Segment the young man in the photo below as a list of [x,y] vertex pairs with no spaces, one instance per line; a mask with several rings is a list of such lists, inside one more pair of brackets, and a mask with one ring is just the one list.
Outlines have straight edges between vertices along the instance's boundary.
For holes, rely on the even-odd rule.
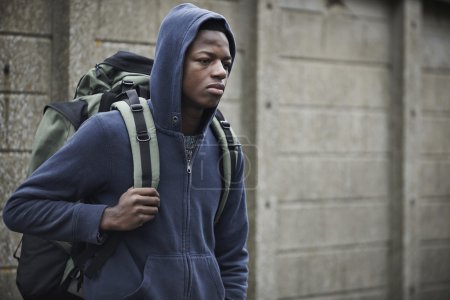
[[[123,232],[117,249],[94,278],[85,278],[83,286],[86,299],[208,299],[246,299],[248,254],[245,246],[248,230],[243,174],[243,157],[240,153],[229,196],[219,223],[214,226],[214,219],[220,201],[222,181],[219,170],[220,149],[209,126],[225,88],[235,55],[235,45],[232,33],[223,16],[185,3],[172,9],[162,23],[158,37],[151,81],[151,99],[149,103],[155,120],[160,153],[160,182],[157,190],[150,188],[130,188],[133,183],[132,157],[126,128],[118,111],[99,114],[88,120],[65,146],[33,173],[10,198],[3,211],[4,223],[12,230],[55,240],[74,241],[101,244],[108,232]],[[74,201],[87,198],[95,200],[92,204],[78,203]]]

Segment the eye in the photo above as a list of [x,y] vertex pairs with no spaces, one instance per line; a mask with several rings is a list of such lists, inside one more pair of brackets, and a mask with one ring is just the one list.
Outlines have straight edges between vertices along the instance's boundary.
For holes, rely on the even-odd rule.
[[230,70],[232,63],[231,65],[231,61],[223,61],[222,64],[225,70],[226,69],[228,71]]
[[201,58],[197,60],[199,61],[198,62],[201,64],[206,66],[207,65],[212,61],[208,58]]

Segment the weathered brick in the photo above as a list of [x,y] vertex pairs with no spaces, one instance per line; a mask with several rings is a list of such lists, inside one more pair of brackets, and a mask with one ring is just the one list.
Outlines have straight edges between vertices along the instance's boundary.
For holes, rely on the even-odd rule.
[[2,12],[0,20],[0,31],[9,32],[22,33],[47,34],[51,34],[51,15],[52,11],[51,6],[52,0],[36,0],[32,1],[20,0],[9,0],[7,1],[2,1]]
[[[156,43],[156,35],[159,28],[158,9],[158,1],[139,0],[135,1],[109,0],[111,1],[99,1],[99,6],[95,21],[97,24],[96,37],[100,39],[137,42]],[[121,22],[116,21],[121,20]]]
[[0,72],[0,91],[17,92],[48,93],[50,86],[50,77],[51,43],[50,38],[40,38],[17,36],[7,35],[5,36],[0,36],[0,63],[3,70],[7,65],[10,72]]
[[[17,265],[17,261],[13,255],[19,243],[21,236],[21,234],[13,232],[6,228],[3,222],[4,221],[0,221],[0,243],[3,247],[0,247],[0,267],[4,268],[7,267],[14,267]],[[0,216],[1,218],[1,213]]]
[[50,102],[47,96],[33,95],[24,94],[20,95],[0,94],[0,124],[5,124],[0,127],[0,139],[2,143],[1,149],[27,150],[31,150],[31,148],[37,126],[42,117],[44,106]]
[[22,299],[16,285],[15,280],[15,270],[13,269],[3,269],[5,270],[0,270],[0,283],[1,299],[4,300],[18,300]]
[[0,207],[3,208],[4,203],[11,194],[23,180],[26,176],[27,168],[29,157],[29,153],[0,152]]

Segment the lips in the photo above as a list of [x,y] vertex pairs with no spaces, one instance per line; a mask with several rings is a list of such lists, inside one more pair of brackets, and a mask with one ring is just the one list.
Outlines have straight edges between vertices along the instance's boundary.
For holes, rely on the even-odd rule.
[[221,95],[223,94],[225,89],[225,85],[221,83],[212,83],[214,84],[210,84],[207,86],[207,90],[211,93],[217,95]]

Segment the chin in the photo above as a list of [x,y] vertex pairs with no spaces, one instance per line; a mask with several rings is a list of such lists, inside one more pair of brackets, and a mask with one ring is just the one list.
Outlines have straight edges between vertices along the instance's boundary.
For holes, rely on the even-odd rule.
[[201,104],[201,107],[204,109],[211,109],[217,107],[220,102],[221,98],[215,98],[213,99],[209,99]]

